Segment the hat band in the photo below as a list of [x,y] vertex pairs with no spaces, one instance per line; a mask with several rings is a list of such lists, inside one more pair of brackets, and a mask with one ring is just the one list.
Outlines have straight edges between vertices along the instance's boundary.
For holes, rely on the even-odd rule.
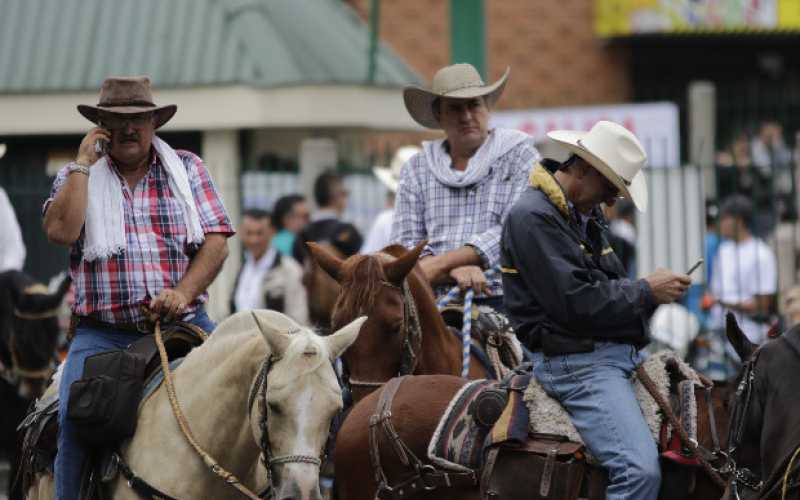
[[[618,173],[612,169],[610,169],[623,183],[626,187],[630,187],[631,185],[631,181],[629,181],[623,177]],[[586,151],[590,153],[592,152],[587,148],[583,144],[581,139],[577,139],[577,144]]]
[[102,102],[98,104],[98,107],[124,107],[135,106],[152,107],[156,107],[156,105],[149,101],[137,100],[128,101],[106,102]]

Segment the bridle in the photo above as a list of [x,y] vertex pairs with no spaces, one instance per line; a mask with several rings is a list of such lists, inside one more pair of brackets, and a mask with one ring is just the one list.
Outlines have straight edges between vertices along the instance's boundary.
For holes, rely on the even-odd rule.
[[[393,376],[400,376],[412,374],[417,367],[422,347],[422,331],[417,308],[407,280],[404,280],[401,287],[387,281],[379,282],[382,286],[399,291],[403,298],[403,321],[400,331],[403,336],[403,349],[398,373]],[[385,384],[387,380],[379,381],[372,381],[355,379],[351,377],[348,368],[343,364],[343,371],[342,378],[345,385],[349,388],[375,389]]]
[[258,424],[261,435],[259,441],[260,459],[267,472],[267,486],[257,495],[262,499],[274,498],[273,466],[291,463],[305,463],[312,464],[319,468],[322,463],[323,450],[318,456],[304,455],[299,454],[274,456],[270,446],[268,426],[267,397],[267,376],[273,364],[281,359],[269,354],[263,361],[257,377],[252,386],[248,399],[248,415],[252,414],[253,406],[257,399],[259,404],[258,409]]

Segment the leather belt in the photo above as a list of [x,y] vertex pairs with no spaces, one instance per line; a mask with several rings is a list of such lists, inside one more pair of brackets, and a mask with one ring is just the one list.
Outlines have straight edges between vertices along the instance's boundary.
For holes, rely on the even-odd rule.
[[133,333],[148,334],[153,333],[152,324],[148,321],[142,321],[135,323],[112,323],[99,320],[89,316],[77,316],[77,327],[83,327],[107,330],[115,330]]

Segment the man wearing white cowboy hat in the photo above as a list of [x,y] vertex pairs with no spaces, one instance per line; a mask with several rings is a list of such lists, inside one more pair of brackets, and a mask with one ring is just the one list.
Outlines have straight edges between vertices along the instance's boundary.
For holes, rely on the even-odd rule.
[[360,253],[365,254],[374,253],[388,246],[391,242],[391,234],[394,217],[395,208],[394,208],[397,189],[403,165],[412,157],[421,151],[419,147],[411,145],[399,147],[395,153],[389,166],[373,166],[373,174],[388,188],[386,207],[376,218],[361,248]]
[[510,212],[503,229],[501,260],[506,306],[516,333],[533,355],[534,373],[544,389],[567,409],[584,442],[609,473],[608,500],[657,498],[660,481],[659,458],[655,443],[637,402],[629,380],[634,369],[642,360],[639,350],[649,342],[648,320],[656,306],[680,299],[692,281],[688,276],[661,269],[638,281],[627,279],[625,270],[608,243],[608,229],[599,206],[602,202],[612,206],[618,196],[630,198],[640,211],[647,210],[647,187],[642,169],[648,158],[635,135],[616,123],[600,121],[589,132],[553,131],[547,136],[569,149],[572,154],[563,164],[546,159],[531,172],[530,185]]
[[453,281],[463,288],[474,287],[479,301],[502,310],[502,284],[498,276],[487,281],[483,271],[497,265],[502,224],[512,205],[524,188],[530,169],[540,156],[531,137],[521,132],[488,127],[490,111],[502,93],[508,78],[509,70],[494,84],[484,84],[475,68],[467,64],[456,64],[442,69],[435,74],[431,89],[409,87],[404,90],[405,105],[412,118],[425,127],[443,130],[447,139],[423,142],[423,151],[410,159],[403,168],[398,190],[392,241],[411,248],[423,240],[428,240],[420,265],[433,286],[444,286]]
[[[4,228],[0,235],[0,272],[10,270],[22,270],[25,261],[26,251],[19,224],[13,207],[5,190],[0,186],[0,227]],[[0,142],[0,159],[4,156],[7,149],[6,144]]]
[[122,349],[139,338],[147,328],[143,304],[167,320],[182,318],[210,332],[214,326],[203,309],[208,297],[205,290],[218,273],[228,253],[227,238],[234,233],[231,222],[202,159],[187,151],[174,150],[154,133],[176,113],[176,105],[158,106],[154,103],[148,77],[111,77],[103,82],[98,105],[78,105],[78,112],[97,125],[89,131],[80,144],[76,160],[60,169],[44,207],[44,226],[50,242],[70,246],[70,272],[75,288],[74,323],[76,328],[63,371],[60,386],[58,452],[55,463],[56,499],[78,499],[82,465],[86,455],[67,416],[70,385],[82,376],[84,361],[88,356],[113,349]]

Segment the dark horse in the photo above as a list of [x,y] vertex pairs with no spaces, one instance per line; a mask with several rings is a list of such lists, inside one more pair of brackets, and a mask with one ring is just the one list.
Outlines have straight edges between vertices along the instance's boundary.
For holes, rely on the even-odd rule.
[[[341,285],[341,291],[333,311],[331,325],[334,330],[362,315],[368,316],[356,341],[343,356],[354,401],[359,400],[398,374],[441,374],[460,375],[462,363],[462,341],[450,332],[437,308],[432,289],[416,264],[425,242],[410,251],[399,245],[393,245],[376,254],[351,256],[344,261],[313,242],[308,244],[315,261]],[[473,356],[470,365],[469,378],[486,378],[489,374],[480,361]]]
[[777,338],[766,343],[759,347],[751,343],[740,329],[733,315],[729,314],[727,320],[727,337],[745,364],[739,379],[734,402],[731,406],[732,415],[729,444],[730,466],[734,471],[727,498],[747,500],[789,499],[800,500],[800,428],[800,399],[797,394],[800,383],[800,326],[796,326]]
[[60,331],[56,311],[70,285],[69,278],[65,279],[54,293],[49,293],[45,286],[37,283],[29,276],[19,271],[0,272],[0,408],[0,456],[5,456],[13,463],[13,456],[16,444],[16,428],[24,416],[31,399],[40,396],[56,364],[55,354],[58,337]]

